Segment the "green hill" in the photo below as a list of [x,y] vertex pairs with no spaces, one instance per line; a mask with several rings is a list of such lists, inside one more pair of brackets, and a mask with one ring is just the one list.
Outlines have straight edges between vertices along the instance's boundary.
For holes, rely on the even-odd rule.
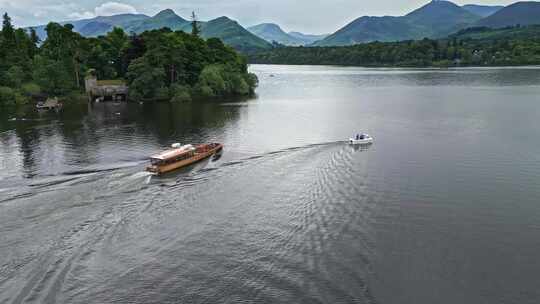
[[527,25],[540,24],[540,2],[517,2],[502,9],[490,16],[477,22],[476,25],[494,28],[499,28],[518,25]]
[[[120,15],[108,16],[99,16],[95,18],[71,21],[60,22],[61,25],[70,24],[74,25],[74,31],[78,32],[85,36],[94,37],[101,35],[107,32],[106,28],[111,29],[115,27],[119,27],[123,28],[135,22],[140,22],[150,18],[149,16],[138,14],[118,14]],[[46,39],[47,35],[45,31],[46,24],[33,27],[42,41]]]
[[405,19],[401,17],[362,17],[355,20],[333,34],[320,41],[314,43],[314,46],[343,46],[375,41],[393,41],[418,38],[422,29],[407,23]]
[[315,43],[314,46],[341,46],[376,41],[395,41],[415,39],[430,37],[434,38],[445,36],[479,20],[479,16],[475,15],[451,2],[447,1],[433,1],[403,17],[362,17],[357,19],[323,40]]
[[221,17],[201,24],[201,28],[202,36],[206,38],[220,38],[225,44],[229,45],[242,52],[250,52],[259,50],[272,48],[271,44],[263,39],[256,36],[244,28],[237,22],[226,17]]
[[[191,32],[191,22],[179,16],[172,9],[168,9],[160,12],[153,17],[149,17],[145,15],[138,15],[126,14],[107,17],[98,17],[84,20],[63,22],[62,24],[70,23],[74,25],[74,30],[87,37],[95,37],[106,34],[115,27],[119,27],[123,29],[127,32],[141,33],[145,31],[164,28],[167,27],[174,31],[181,30],[187,32]],[[201,30],[201,35],[206,38],[214,37],[222,39],[223,42],[241,51],[248,52],[271,48],[271,44],[248,31],[236,22],[226,17],[222,17],[206,22],[200,22]],[[42,40],[46,38],[45,26],[34,27]]]
[[494,14],[495,13],[501,9],[505,7],[503,6],[491,6],[483,5],[469,4],[467,5],[463,5],[462,8],[463,8],[469,12],[484,18]]
[[461,40],[481,40],[504,41],[508,41],[518,39],[524,39],[522,40],[531,39],[540,39],[540,25],[531,25],[529,26],[509,27],[496,29],[484,27],[475,27],[462,30],[450,36],[450,38],[454,38]]
[[259,37],[264,39],[269,42],[276,42],[284,45],[291,46],[298,46],[306,44],[303,40],[297,38],[283,31],[279,25],[271,23],[265,23],[246,28],[252,33]]
[[182,30],[187,24],[188,26],[190,22],[177,15],[172,9],[167,9],[160,12],[154,16],[150,18],[143,20],[137,20],[131,23],[124,27],[125,32],[130,32],[141,33],[148,30],[158,29],[162,28],[167,27],[174,31],[177,30]]
[[499,29],[483,28],[468,28],[448,37],[437,39],[426,39],[395,42],[375,42],[359,44],[348,46],[322,47],[282,47],[250,55],[249,59],[250,63],[269,64],[312,65],[335,65],[381,67],[440,67],[463,66],[499,66],[540,65],[540,25],[532,25]]
[[288,34],[293,37],[302,41],[304,45],[308,45],[324,39],[330,35],[326,34],[318,35],[299,33],[301,32],[289,32]]
[[408,14],[404,17],[408,23],[423,27],[423,37],[441,37],[446,36],[451,33],[479,20],[480,17],[471,13],[463,8],[449,1],[435,0]]
[[79,33],[84,36],[87,37],[97,37],[105,34],[113,29],[112,25],[108,23],[98,22],[90,22],[83,27],[79,29]]

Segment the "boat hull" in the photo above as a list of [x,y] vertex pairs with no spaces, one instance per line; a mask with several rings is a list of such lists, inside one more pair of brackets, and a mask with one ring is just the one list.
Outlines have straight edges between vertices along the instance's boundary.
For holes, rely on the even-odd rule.
[[153,173],[157,175],[160,175],[174,171],[196,163],[203,160],[215,155],[223,150],[223,145],[219,144],[217,146],[204,152],[197,152],[194,156],[187,159],[169,164],[156,166],[156,165],[151,166],[147,167],[146,171]]
[[349,144],[354,145],[368,145],[373,143],[373,139],[371,138],[367,139],[360,140],[352,139],[349,140]]

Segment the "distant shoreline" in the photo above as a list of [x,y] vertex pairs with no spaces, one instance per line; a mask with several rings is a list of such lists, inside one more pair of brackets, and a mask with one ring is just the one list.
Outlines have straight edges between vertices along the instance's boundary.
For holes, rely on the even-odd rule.
[[316,66],[320,67],[323,66],[341,68],[353,68],[376,69],[404,69],[427,70],[437,70],[460,69],[473,69],[490,68],[503,69],[534,68],[540,69],[540,64],[530,65],[488,65],[446,66],[448,67],[436,66],[387,66],[383,65],[379,66],[346,65],[332,64],[298,64],[276,63],[264,63],[256,62],[258,63],[249,62],[249,65],[265,65],[288,66]]

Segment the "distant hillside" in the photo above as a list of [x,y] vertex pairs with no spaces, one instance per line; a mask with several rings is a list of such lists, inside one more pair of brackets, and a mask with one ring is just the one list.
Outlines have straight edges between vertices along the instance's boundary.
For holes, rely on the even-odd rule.
[[263,39],[256,36],[244,28],[237,22],[226,17],[221,17],[201,24],[202,36],[206,38],[216,37],[221,39],[224,43],[229,45],[240,51],[247,52],[264,49],[268,49],[272,47],[271,44]]
[[[139,22],[150,18],[149,16],[138,14],[119,14],[121,15],[107,16],[99,16],[95,18],[71,21],[60,22],[60,24],[71,24],[74,26],[74,30],[86,36],[94,37],[106,33],[102,31],[109,25],[109,28],[118,27],[124,28],[134,22]],[[33,27],[40,38],[43,40],[47,37],[45,30],[46,25],[41,25],[39,26]]]
[[268,64],[311,65],[334,65],[376,67],[440,67],[463,66],[507,66],[540,65],[540,25],[531,25],[509,28],[498,29],[484,28],[468,28],[448,37],[437,39],[425,39],[394,42],[377,42],[365,43],[348,46],[322,47],[281,47],[249,55],[249,63]]
[[105,34],[113,29],[113,25],[106,23],[94,21],[94,22],[87,23],[86,25],[81,28],[80,28],[78,32],[82,35],[86,37],[97,37],[101,35],[105,35]]
[[433,38],[445,36],[479,20],[479,16],[475,15],[451,2],[447,1],[433,1],[403,17],[361,17],[357,19],[323,40],[315,43],[314,46],[341,46],[376,41],[394,41],[416,39],[427,37]]
[[524,39],[522,40],[531,39],[540,39],[540,25],[529,25],[531,26],[507,27],[503,28],[495,29],[484,27],[477,27],[465,29],[460,31],[455,34],[451,35],[450,38],[454,38],[461,40],[473,39],[474,40],[495,40],[499,41],[503,40]]
[[284,45],[291,46],[298,46],[306,44],[304,41],[293,36],[283,31],[279,25],[272,23],[264,23],[247,28],[251,33],[252,33],[259,37],[264,39],[269,42],[277,42]]
[[177,15],[172,9],[167,9],[160,12],[154,16],[150,18],[143,20],[139,20],[132,22],[127,25],[123,27],[126,32],[130,32],[141,33],[145,31],[167,27],[174,31],[177,30],[182,30],[186,25],[190,24],[190,22]]
[[[115,27],[119,27],[123,29],[127,32],[141,33],[145,31],[163,28],[166,27],[172,30],[182,30],[187,32],[191,31],[191,22],[179,16],[172,10],[166,9],[151,17],[144,15],[125,14],[106,17],[98,17],[90,19],[63,22],[60,24],[73,24],[75,31],[86,37],[95,37],[106,34]],[[208,22],[200,22],[201,28],[201,35],[207,38],[214,37],[222,39],[223,42],[239,50],[246,52],[270,48],[273,47],[267,41],[252,34],[236,22],[226,17],[222,17]],[[35,28],[42,41],[46,38],[45,25],[36,27]]]
[[293,37],[302,41],[304,45],[306,45],[311,44],[317,41],[322,40],[330,35],[327,34],[319,35],[306,34],[298,32],[289,32],[288,34]]
[[463,8],[449,1],[437,1],[435,0],[408,14],[404,17],[409,24],[413,24],[424,28],[423,37],[443,37],[472,23],[478,21],[480,17],[471,13]]
[[476,23],[477,26],[484,26],[494,28],[500,28],[510,26],[540,24],[540,2],[517,2],[498,11],[494,14]]
[[393,41],[419,38],[422,29],[416,27],[408,23],[401,17],[362,17],[355,20],[333,34],[320,41],[314,43],[314,46],[345,46],[374,41]]
[[505,7],[503,6],[490,6],[482,5],[468,4],[470,5],[465,5],[461,7],[474,14],[484,18],[494,14],[495,13],[501,9]]

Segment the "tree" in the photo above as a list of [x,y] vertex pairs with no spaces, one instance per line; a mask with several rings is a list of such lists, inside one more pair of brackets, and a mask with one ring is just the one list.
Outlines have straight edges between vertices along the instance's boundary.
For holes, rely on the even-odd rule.
[[33,80],[42,88],[44,92],[53,95],[63,95],[69,92],[73,88],[73,84],[71,75],[65,67],[63,62],[38,55],[34,58],[33,65]]
[[32,58],[38,53],[38,44],[40,43],[40,39],[36,32],[34,28],[30,28],[30,39],[31,47],[29,51],[29,55],[31,59]]
[[46,27],[47,39],[39,46],[39,39],[35,30],[14,29],[8,14],[4,15],[3,30],[0,34],[0,87],[4,87],[2,100],[11,100],[14,95],[15,103],[25,102],[25,97],[42,93],[59,96],[67,94],[81,86],[82,75],[90,69],[95,69],[97,76],[106,79],[124,77],[130,87],[130,97],[136,99],[159,99],[181,101],[190,101],[198,91],[205,95],[220,96],[252,93],[257,83],[256,76],[247,73],[247,60],[215,37],[206,41],[199,36],[200,32],[195,14],[193,13],[193,34],[188,34],[181,31],[174,32],[167,28],[127,36],[121,28],[116,28],[106,35],[95,38],[86,38],[75,32],[72,24],[49,23]]
[[106,51],[109,58],[109,64],[111,64],[115,67],[116,75],[123,75],[122,69],[123,69],[122,55],[124,51],[128,46],[129,42],[129,37],[125,33],[123,29],[116,27],[112,31],[107,34],[105,38]]
[[200,34],[200,30],[199,23],[196,16],[195,12],[193,10],[191,18],[192,35],[198,37]]
[[126,75],[130,88],[130,97],[137,100],[156,98],[156,94],[160,88],[164,87],[165,83],[165,73],[163,68],[152,65],[147,58],[143,57],[133,60],[129,67]]
[[56,62],[54,65],[61,69],[65,70],[66,73],[73,75],[70,79],[68,84],[62,87],[73,86],[80,87],[81,75],[81,66],[83,54],[80,44],[84,39],[80,34],[73,32],[73,25],[70,24],[62,25],[55,23],[49,23],[46,28],[47,34],[47,38],[43,44],[42,49],[42,54],[45,58]]
[[3,106],[11,105],[15,104],[15,94],[14,90],[8,87],[0,86],[0,107]]
[[145,54],[146,50],[145,42],[141,35],[137,35],[132,32],[128,39],[128,43],[125,49],[123,50],[121,58],[121,64],[122,66],[120,71],[119,76],[123,77],[127,72],[129,66],[132,61],[137,58],[141,57]]
[[25,78],[25,76],[24,72],[22,68],[18,66],[12,66],[6,73],[6,74],[8,81],[9,86],[13,88],[20,88]]
[[14,47],[15,45],[15,30],[11,22],[11,19],[7,13],[6,12],[3,16],[2,36],[3,40],[4,47]]
[[[14,28],[11,23],[11,19],[6,12],[3,16],[2,30],[0,33],[0,73],[8,70],[11,65],[13,65],[13,55],[16,51],[15,34]],[[3,79],[6,76],[0,75]]]

